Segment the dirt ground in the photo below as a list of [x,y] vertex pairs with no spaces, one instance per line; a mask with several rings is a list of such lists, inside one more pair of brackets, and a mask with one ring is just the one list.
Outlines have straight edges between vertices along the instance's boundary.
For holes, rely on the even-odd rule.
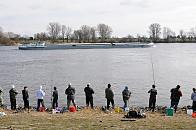
[[30,111],[30,114],[26,111],[22,113],[13,113],[13,111],[4,111],[7,115],[0,118],[0,130],[39,130],[77,130],[98,130],[106,129],[109,130],[126,130],[124,129],[131,130],[129,129],[138,130],[175,130],[196,130],[196,118],[192,118],[192,117],[182,112],[176,114],[172,117],[168,117],[163,114],[157,113],[147,112],[146,115],[148,117],[141,119],[137,119],[133,121],[120,121],[124,118],[124,113],[115,113],[114,111],[106,113],[98,109],[93,110],[89,109],[84,109],[73,113],[69,112],[53,114],[46,112],[40,112]]

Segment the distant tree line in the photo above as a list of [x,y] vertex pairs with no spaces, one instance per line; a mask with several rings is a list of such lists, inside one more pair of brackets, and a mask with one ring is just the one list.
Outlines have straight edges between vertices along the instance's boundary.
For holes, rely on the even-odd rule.
[[163,29],[159,23],[153,23],[149,25],[148,32],[149,36],[142,35],[138,34],[135,36],[129,35],[124,37],[118,38],[120,37],[112,37],[113,30],[110,26],[102,23],[95,26],[82,25],[80,28],[75,30],[69,26],[65,25],[61,25],[60,23],[56,22],[50,22],[47,26],[46,31],[44,32],[37,33],[32,37],[16,34],[12,32],[4,32],[2,27],[0,27],[0,44],[8,45],[12,44],[16,44],[22,41],[29,41],[33,40],[42,41],[48,41],[52,43],[67,42],[67,43],[72,42],[83,43],[108,42],[112,43],[131,42],[152,42],[150,41],[157,43],[168,43],[183,42],[181,43],[188,42],[196,42],[196,27],[191,28],[187,32],[181,29],[177,35],[172,29],[168,27],[163,27]]

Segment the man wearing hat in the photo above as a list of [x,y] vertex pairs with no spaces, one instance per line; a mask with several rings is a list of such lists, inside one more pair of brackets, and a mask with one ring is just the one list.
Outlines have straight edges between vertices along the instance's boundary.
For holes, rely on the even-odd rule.
[[90,103],[92,110],[93,108],[93,97],[94,91],[90,86],[90,82],[89,84],[88,82],[87,87],[84,88],[84,90],[86,97],[86,106],[89,107],[89,103]]
[[16,90],[14,85],[12,85],[12,87],[9,92],[10,96],[11,108],[11,110],[15,110],[16,108],[16,96],[18,93]]
[[125,88],[122,92],[123,99],[124,103],[124,110],[127,106],[128,108],[128,102],[130,98],[131,94],[131,92],[129,91],[127,86],[125,86]]

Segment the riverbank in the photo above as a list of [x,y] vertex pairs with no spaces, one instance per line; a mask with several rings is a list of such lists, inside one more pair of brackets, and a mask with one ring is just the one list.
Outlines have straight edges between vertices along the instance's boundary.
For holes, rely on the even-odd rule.
[[93,110],[89,109],[83,109],[80,111],[78,111],[74,113],[68,112],[55,114],[51,114],[47,112],[37,112],[33,111],[21,113],[14,113],[11,111],[4,111],[7,115],[3,117],[0,118],[0,129],[32,129],[30,130],[39,129],[45,129],[49,130],[60,129],[96,129],[130,129],[147,130],[149,129],[154,130],[161,129],[165,129],[180,130],[178,129],[187,130],[191,130],[196,129],[196,119],[186,114],[182,111],[180,111],[172,117],[168,117],[161,113],[156,112],[154,113],[150,112],[146,112],[146,118],[138,119],[134,121],[120,121],[123,119],[124,115],[123,113],[115,113],[114,111],[106,113],[98,109]]

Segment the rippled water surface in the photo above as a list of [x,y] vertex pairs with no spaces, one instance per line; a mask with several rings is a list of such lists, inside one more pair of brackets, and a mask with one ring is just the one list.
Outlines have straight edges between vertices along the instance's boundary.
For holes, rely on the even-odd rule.
[[8,94],[11,84],[15,84],[16,88],[20,93],[16,99],[19,104],[23,103],[22,98],[21,91],[24,85],[28,85],[30,96],[30,101],[31,105],[36,105],[35,91],[42,85],[46,92],[45,102],[47,106],[50,106],[51,86],[56,86],[59,91],[59,101],[61,106],[66,105],[66,96],[64,92],[69,82],[76,88],[76,101],[78,105],[85,105],[84,88],[89,81],[95,92],[94,99],[95,105],[101,106],[106,104],[104,93],[104,91],[108,83],[111,83],[115,94],[115,104],[119,105],[123,104],[121,92],[126,84],[132,92],[132,96],[130,101],[130,105],[144,106],[148,106],[148,98],[149,96],[147,92],[150,89],[153,82],[152,74],[151,57],[152,56],[154,66],[156,83],[158,91],[157,104],[160,105],[170,105],[170,89],[174,87],[178,84],[180,84],[183,95],[179,104],[182,106],[191,104],[190,96],[192,92],[192,88],[196,86],[196,44],[177,44],[156,44],[156,47],[150,48],[138,48],[116,49],[105,49],[71,50],[29,50],[25,51],[19,50],[15,47],[0,47],[0,85],[4,90],[5,104],[9,105],[9,98]]

